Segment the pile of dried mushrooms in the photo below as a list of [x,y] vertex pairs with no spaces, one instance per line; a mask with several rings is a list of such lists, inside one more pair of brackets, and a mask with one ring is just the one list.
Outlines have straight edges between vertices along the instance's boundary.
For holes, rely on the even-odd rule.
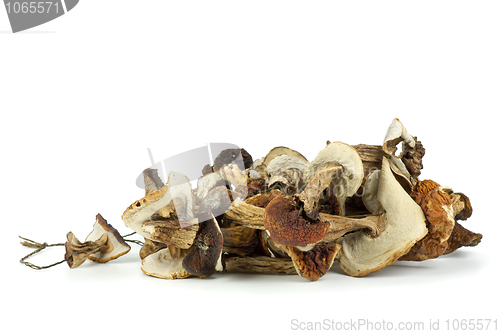
[[[477,246],[483,235],[469,231],[457,222],[471,217],[472,209],[468,196],[429,180],[419,180],[425,150],[420,141],[409,133],[398,119],[394,119],[387,132],[382,145],[350,145],[340,142],[330,142],[310,161],[297,151],[286,147],[275,147],[263,158],[254,161],[245,149],[229,149],[221,152],[212,166],[206,165],[194,191],[186,175],[172,170],[165,185],[153,168],[143,172],[146,189],[145,197],[131,204],[122,215],[125,225],[146,239],[140,251],[143,272],[154,277],[173,279],[192,276],[207,277],[218,271],[256,273],[297,274],[313,282],[327,273],[336,259],[347,275],[359,277],[378,271],[398,260],[421,261],[451,253],[463,246]],[[72,269],[88,259],[105,263],[126,253],[131,249],[119,234],[99,214],[93,231],[82,244],[70,231],[66,245],[66,260]]]

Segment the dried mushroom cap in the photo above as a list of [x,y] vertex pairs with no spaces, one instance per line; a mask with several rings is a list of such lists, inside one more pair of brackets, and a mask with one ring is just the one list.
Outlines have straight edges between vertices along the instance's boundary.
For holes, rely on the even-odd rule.
[[296,151],[292,149],[285,147],[280,146],[274,148],[270,150],[264,159],[262,163],[263,165],[268,166],[273,159],[279,156],[285,155],[288,156],[298,158],[298,159],[308,161],[303,155]]
[[371,272],[375,272],[393,263],[404,254],[410,250],[413,245],[427,234],[427,230],[425,222],[425,217],[421,209],[399,184],[391,171],[388,159],[384,157],[379,182],[378,199],[385,212],[385,229],[379,236],[374,238],[368,235],[363,231],[359,231],[345,235],[342,240],[342,255],[339,261],[341,267],[349,276],[364,276]]
[[171,279],[186,278],[191,274],[183,268],[182,264],[184,257],[172,257],[168,248],[164,248],[146,257],[142,261],[142,266],[141,268],[144,273],[150,276],[167,279]]
[[97,240],[93,241],[89,241],[82,243],[76,238],[72,232],[68,232],[67,235],[67,241],[65,244],[65,259],[69,267],[73,269],[78,267],[85,262],[87,258],[91,255],[99,251],[102,247],[106,248],[106,246],[108,235],[104,234]]
[[126,209],[122,216],[125,225],[144,237],[150,239],[149,233],[143,231],[142,226],[144,221],[150,220],[151,216],[161,209],[168,205],[174,199],[179,199],[184,203],[182,212],[177,211],[177,216],[180,221],[193,218],[193,199],[191,191],[191,185],[188,178],[180,173],[170,172],[167,184],[160,189],[135,202]]
[[286,170],[295,169],[299,171],[303,171],[306,167],[308,165],[308,161],[304,157],[300,156],[301,157],[286,155],[276,156],[273,160],[271,160],[267,166],[267,173],[271,176],[278,174]]
[[313,161],[312,160],[304,171],[304,178],[306,182],[309,182],[319,170],[329,165],[332,166],[342,166],[342,173],[335,179],[331,181],[335,183],[337,197],[344,198],[354,195],[362,183],[364,175],[363,163],[357,151],[350,145],[340,142],[332,142],[319,152]]
[[316,245],[313,249],[304,252],[297,248],[293,247],[288,247],[288,253],[293,262],[295,269],[299,275],[311,281],[315,281],[327,273],[331,267],[337,254],[342,247],[338,243],[331,246],[323,245]]
[[193,275],[204,277],[210,276],[216,272],[222,270],[221,259],[223,244],[223,236],[221,231],[215,218],[212,218],[204,223],[187,254],[182,263],[182,265],[186,271]]
[[330,225],[328,223],[319,221],[317,222],[312,221],[302,215],[300,211],[296,207],[294,199],[288,196],[281,196],[273,199],[266,207],[263,218],[264,226],[271,238],[282,245],[300,247],[307,249],[315,244],[326,236],[329,230]]
[[100,239],[103,235],[107,235],[107,241],[105,245],[101,247],[96,253],[91,254],[88,258],[93,261],[104,263],[117,258],[129,252],[131,248],[125,241],[118,231],[109,224],[107,222],[100,214],[97,214],[93,229],[93,230],[87,237],[85,241],[89,241],[94,242]]

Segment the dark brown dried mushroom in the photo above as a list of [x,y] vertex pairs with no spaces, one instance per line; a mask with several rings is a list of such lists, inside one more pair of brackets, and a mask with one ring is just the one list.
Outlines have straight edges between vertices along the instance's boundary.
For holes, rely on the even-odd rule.
[[182,263],[184,269],[191,274],[202,278],[205,277],[210,276],[218,270],[222,270],[222,267],[216,268],[219,266],[223,247],[223,236],[221,231],[215,218],[213,218],[201,224],[203,225],[194,241],[193,245],[189,250]]
[[253,163],[252,157],[245,149],[241,148],[242,149],[228,149],[224,150],[218,155],[214,161],[213,170],[215,172],[221,169],[224,165],[228,165],[235,162],[235,161],[240,159],[240,155],[243,162],[244,166],[240,166],[240,169],[246,169],[251,167]]

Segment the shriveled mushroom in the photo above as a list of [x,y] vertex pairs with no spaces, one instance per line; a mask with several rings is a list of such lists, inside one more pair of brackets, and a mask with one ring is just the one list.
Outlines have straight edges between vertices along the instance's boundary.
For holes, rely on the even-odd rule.
[[108,262],[121,256],[129,252],[131,247],[125,241],[116,229],[115,229],[98,213],[92,232],[87,237],[85,242],[80,242],[71,231],[67,235],[67,241],[65,244],[66,253],[65,258],[70,268],[76,268],[85,262],[87,258],[93,261],[103,263]]
[[451,235],[455,225],[454,214],[451,201],[449,195],[443,191],[441,186],[432,180],[425,180],[417,182],[414,192],[412,194],[416,202],[422,209],[426,218],[426,225],[428,230],[428,234],[411,248],[409,252],[400,258],[400,260],[413,261],[421,261],[438,257],[443,254],[448,246],[448,240]]
[[[395,118],[388,129],[384,140],[383,149],[386,153],[390,155],[390,159],[393,164],[391,167],[396,174],[405,179],[414,187],[423,167],[422,158],[425,154],[425,150],[420,142],[416,138],[410,135],[399,119]],[[402,151],[397,157],[395,154],[398,145],[402,141]]]
[[67,241],[65,245],[66,252],[64,257],[67,262],[69,267],[73,269],[78,267],[84,263],[90,255],[100,251],[101,248],[106,248],[107,238],[108,238],[107,234],[103,234],[98,240],[93,241],[81,242],[76,238],[72,232],[68,232],[67,235]]
[[[309,184],[316,177],[321,174],[320,170],[327,171],[327,175],[332,177],[331,181],[335,187],[335,194],[339,200],[341,208],[343,214],[345,214],[345,202],[346,198],[355,194],[362,183],[364,174],[363,164],[359,155],[353,147],[341,142],[331,142],[324,149],[319,152],[313,161],[311,161],[304,171],[304,180]],[[317,179],[324,184],[327,177]],[[311,212],[305,212],[310,216]]]
[[406,192],[398,182],[391,171],[389,160],[384,158],[382,164],[377,197],[382,207],[385,211],[384,217],[385,221],[385,230],[376,237],[369,236],[363,231],[359,231],[345,235],[342,240],[342,255],[339,261],[341,267],[349,276],[364,276],[370,273],[375,272],[393,263],[404,254],[410,250],[413,245],[427,234],[427,230],[425,222],[425,216],[421,209]]
[[86,238],[85,242],[96,242],[101,239],[103,235],[107,235],[107,239],[106,244],[100,247],[98,251],[90,255],[89,254],[89,259],[96,262],[104,263],[117,258],[129,252],[131,248],[115,228],[109,224],[107,222],[100,214],[97,214],[93,230]]
[[189,273],[203,278],[204,277],[210,276],[217,271],[222,271],[221,259],[223,244],[223,236],[221,231],[215,218],[212,218],[204,223],[194,242],[193,246],[189,250],[183,260],[182,265]]

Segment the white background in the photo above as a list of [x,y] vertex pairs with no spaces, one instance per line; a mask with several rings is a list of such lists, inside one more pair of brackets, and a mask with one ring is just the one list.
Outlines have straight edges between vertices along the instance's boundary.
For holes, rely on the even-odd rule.
[[[145,333],[200,332],[215,328],[225,333],[294,332],[292,322],[363,319],[375,322],[423,321],[428,330],[429,321],[440,319],[440,329],[446,329],[445,319],[497,318],[499,291],[496,275],[498,224],[497,142],[500,82],[500,4],[495,1],[172,1],[82,0],[72,11],[58,19],[22,33],[12,34],[5,11],[0,8],[1,216],[2,327],[18,332],[41,330],[72,333],[135,331]],[[157,161],[210,142],[230,142],[245,148],[256,158],[264,156],[273,146],[288,145],[312,160],[328,139],[350,143],[380,144],[393,117],[399,117],[411,134],[416,135],[426,148],[422,178],[430,178],[470,197],[475,214],[462,225],[485,236],[477,248],[464,248],[452,255],[420,263],[400,262],[361,279],[344,275],[337,265],[316,283],[294,276],[217,274],[210,278],[169,281],[149,277],[140,272],[139,246],[132,245],[130,254],[104,265],[89,262],[71,271],[65,264],[43,271],[30,270],[17,261],[31,250],[19,245],[18,235],[49,243],[64,242],[68,230],[84,240],[99,212],[123,234],[130,232],[119,218],[128,205],[142,197],[142,190],[135,186],[135,178],[149,164],[148,147]],[[34,263],[47,264],[61,259],[65,250],[59,246],[31,259]]]

